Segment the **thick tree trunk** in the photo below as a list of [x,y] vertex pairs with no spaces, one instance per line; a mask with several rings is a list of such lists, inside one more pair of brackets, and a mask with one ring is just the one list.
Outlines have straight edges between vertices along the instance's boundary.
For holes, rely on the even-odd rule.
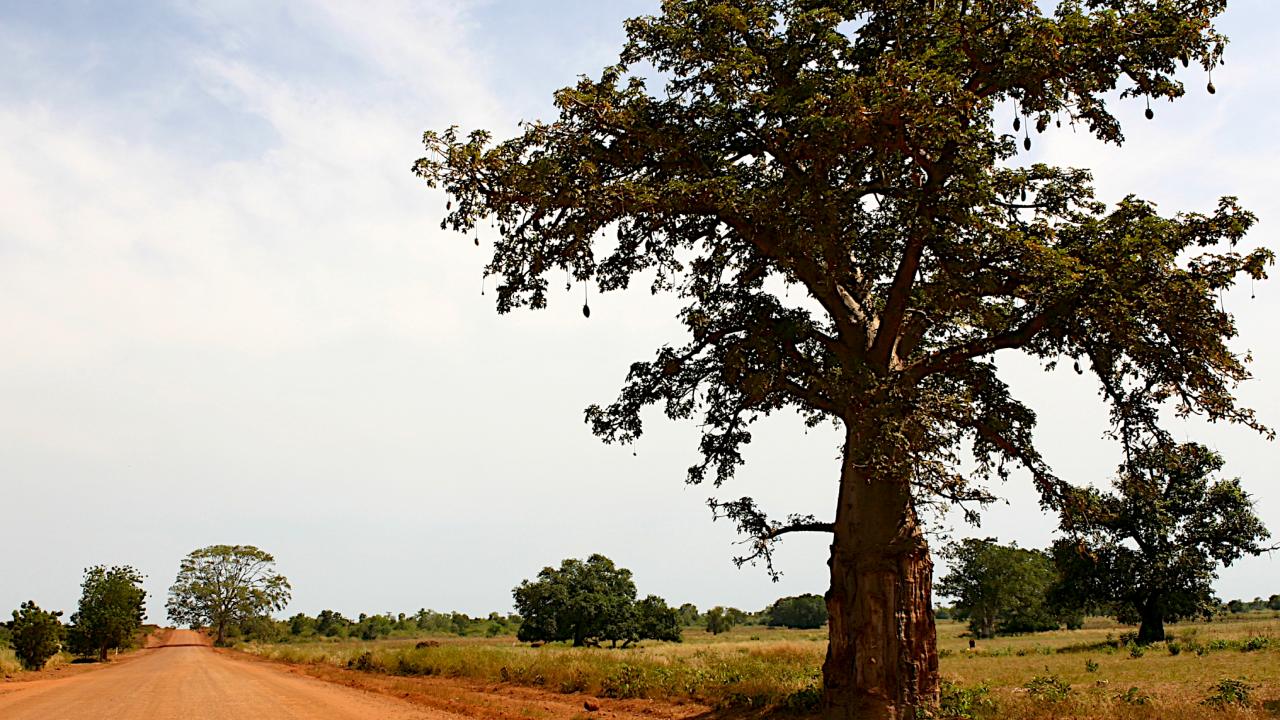
[[1147,644],[1164,641],[1166,637],[1163,614],[1158,602],[1152,601],[1143,608],[1141,616],[1141,623],[1139,627],[1137,640],[1138,644]]
[[829,615],[829,645],[824,667],[823,717],[829,720],[915,720],[918,709],[931,710],[938,702],[939,688],[935,625],[931,602],[932,562],[912,504],[907,477],[876,477],[864,471],[868,445],[876,439],[851,431],[847,440],[830,561],[831,586],[826,596]]
[[106,662],[108,658],[108,649],[105,645],[99,648],[99,662]]

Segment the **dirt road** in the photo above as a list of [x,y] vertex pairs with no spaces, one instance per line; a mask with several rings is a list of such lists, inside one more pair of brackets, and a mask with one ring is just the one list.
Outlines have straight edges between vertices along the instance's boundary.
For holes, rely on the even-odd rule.
[[0,684],[0,718],[7,720],[70,720],[105,718],[117,720],[451,720],[457,716],[436,710],[421,708],[382,695],[356,690],[289,673],[270,664],[239,661],[214,652],[204,636],[192,631],[176,630],[161,643],[111,667],[63,679]]

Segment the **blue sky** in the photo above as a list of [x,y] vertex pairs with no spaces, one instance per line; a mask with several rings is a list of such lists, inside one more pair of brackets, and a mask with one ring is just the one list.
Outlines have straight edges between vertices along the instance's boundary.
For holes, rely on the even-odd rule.
[[[153,619],[162,618],[163,596],[184,553],[210,543],[253,543],[274,552],[295,588],[292,610],[407,611],[422,607],[478,613],[509,608],[511,586],[564,557],[603,552],[635,571],[640,590],[683,602],[761,607],[780,595],[823,590],[825,549],[820,538],[789,539],[779,556],[783,582],[730,564],[735,536],[725,523],[712,523],[703,503],[710,491],[681,484],[696,441],[692,428],[656,422],[635,451],[599,445],[580,422],[583,406],[612,397],[627,367],[677,332],[670,300],[634,294],[594,298],[591,321],[581,319],[576,295],[544,312],[498,317],[479,292],[481,255],[468,240],[438,231],[443,200],[409,175],[422,130],[456,124],[510,133],[519,119],[548,115],[551,91],[613,61],[622,38],[621,19],[653,9],[653,2],[493,2],[284,3],[11,2],[0,5],[0,48],[9,70],[0,75],[0,348],[0,510],[7,551],[0,558],[0,610],[26,599],[72,610],[82,568],[93,563],[131,563],[147,573]],[[1279,98],[1280,10],[1267,0],[1236,1],[1221,25],[1234,39],[1211,98],[1194,75],[1189,98],[1143,121],[1139,104],[1124,110],[1131,140],[1120,150],[1065,133],[1044,135],[1032,157],[1095,169],[1104,199],[1136,192],[1173,209],[1207,209],[1220,194],[1237,194],[1264,219],[1250,240],[1276,246]],[[834,491],[836,438],[786,417],[764,422],[731,495],[752,494],[775,511],[827,514]],[[1046,455],[1067,478],[1101,482],[1115,467],[1114,450],[1100,439],[1106,413],[1086,381],[1007,358],[1014,384],[1038,407]],[[1240,315],[1241,347],[1253,350],[1257,376],[1241,393],[1272,425],[1280,424],[1280,286],[1273,281],[1223,298]],[[1278,447],[1237,428],[1187,425],[1178,431],[1221,449],[1279,533]],[[981,528],[954,530],[1043,546],[1054,525],[1021,477],[1002,489],[1010,503],[992,508]],[[1220,592],[1229,598],[1280,593],[1280,562],[1265,556],[1224,571]]]

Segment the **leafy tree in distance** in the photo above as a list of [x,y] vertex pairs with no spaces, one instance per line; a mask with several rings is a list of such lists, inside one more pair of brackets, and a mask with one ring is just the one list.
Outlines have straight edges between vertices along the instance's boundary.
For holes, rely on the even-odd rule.
[[114,566],[109,568],[100,565],[86,569],[78,609],[71,617],[71,627],[68,633],[68,645],[73,652],[86,657],[94,655],[101,661],[105,661],[109,650],[125,647],[140,628],[145,615],[146,591],[141,587],[144,577],[132,566]]
[[1269,597],[1267,604],[1267,608],[1271,610],[1280,611],[1280,594],[1274,594]]
[[970,630],[976,637],[989,638],[999,633],[1030,632],[1057,629],[1060,623],[1047,601],[1047,594],[1059,577],[1051,558],[1044,552],[1019,548],[1015,544],[1004,546],[991,539],[970,539],[947,545],[942,554],[949,560],[950,570],[938,583],[937,593],[956,599],[951,615],[959,620],[968,620]]
[[1054,554],[1063,578],[1054,595],[1079,604],[1090,603],[1124,623],[1139,623],[1138,642],[1147,643],[1165,640],[1164,623],[1194,616],[1210,617],[1219,605],[1211,590],[1220,564],[1228,565],[1246,554],[1258,554],[1268,533],[1253,510],[1253,502],[1237,480],[1212,480],[1224,465],[1220,455],[1197,443],[1176,444],[1162,437],[1132,451],[1116,478],[1114,494],[1086,488],[1074,492],[1077,504],[1087,509],[1066,519],[1062,525],[1067,537],[1055,543]]
[[673,642],[682,642],[682,634],[680,617],[677,610],[669,607],[664,599],[655,595],[649,595],[635,603],[633,610],[633,620],[634,628],[630,634],[635,640],[649,639]]
[[[1164,214],[1132,195],[1111,208],[1095,200],[1087,170],[1012,163],[1031,135],[1065,122],[1118,145],[1124,138],[1115,102],[1181,97],[1180,65],[1218,66],[1226,41],[1212,26],[1227,0],[1060,0],[1051,11],[1026,0],[664,0],[660,15],[630,20],[619,63],[554,94],[558,118],[524,124],[520,136],[494,144],[489,132],[427,131],[415,173],[451,196],[442,225],[472,236],[492,221],[498,234],[484,272],[497,277],[497,309],[544,308],[561,273],[609,292],[640,282],[681,299],[688,336],[633,365],[616,403],[586,411],[593,431],[609,442],[631,443],[641,435],[643,408],[659,404],[671,419],[697,421],[702,459],[689,470],[688,482],[723,484],[735,474],[756,418],[792,408],[813,423],[834,421],[843,432],[843,455],[832,521],[801,514],[773,520],[750,498],[711,504],[756,540],[744,561],[771,562],[772,541],[792,532],[832,532],[822,713],[828,718],[908,718],[931,711],[940,697],[929,556],[919,514],[930,505],[991,501],[985,482],[1017,464],[1029,469],[1045,508],[1071,513],[1067,491],[1032,443],[1036,414],[1013,395],[993,357],[999,351],[1020,352],[1049,366],[1064,360],[1095,374],[1116,419],[1153,416],[1162,403],[1263,429],[1233,398],[1233,385],[1247,376],[1243,360],[1225,344],[1235,332],[1232,316],[1218,308],[1218,293],[1244,276],[1264,278],[1270,251],[1234,251],[1255,218],[1227,197],[1210,213]],[[664,88],[650,88],[646,73],[661,77]]]
[[683,603],[677,610],[680,622],[682,626],[689,627],[693,626],[699,623],[701,617],[696,606],[691,603]]
[[636,590],[630,570],[616,567],[612,560],[600,554],[593,554],[584,561],[572,558],[563,560],[559,568],[545,567],[534,581],[525,580],[513,590],[516,610],[523,619],[516,637],[521,641],[571,641],[575,647],[607,641],[626,646],[640,639],[669,639],[649,635],[644,632],[666,632],[667,620],[660,613],[667,613],[674,622],[674,614],[659,597],[651,596],[640,603],[642,611],[652,614],[637,617]]
[[720,606],[716,606],[704,613],[704,619],[706,631],[716,635],[731,630],[736,624],[733,616]]
[[275,571],[273,556],[251,545],[215,545],[192,551],[182,562],[176,579],[170,590],[166,606],[169,618],[177,624],[212,627],[215,631],[215,643],[223,644],[230,626],[283,609],[290,599],[290,586],[286,578]]
[[821,596],[814,594],[806,594],[798,596],[780,598],[767,611],[767,624],[772,627],[783,627],[809,629],[822,627],[827,622],[827,611],[825,601]]
[[31,600],[20,604],[20,609],[12,612],[13,619],[10,625],[11,641],[15,654],[26,670],[41,670],[49,659],[60,651],[65,630],[60,621],[61,611],[44,611]]

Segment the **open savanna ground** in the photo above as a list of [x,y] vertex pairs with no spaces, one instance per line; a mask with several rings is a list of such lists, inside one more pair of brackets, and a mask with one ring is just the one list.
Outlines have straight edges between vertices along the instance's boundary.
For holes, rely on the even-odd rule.
[[[945,706],[952,717],[995,718],[1133,718],[1280,717],[1280,613],[1256,613],[1209,622],[1170,625],[1171,642],[1139,648],[1126,642],[1132,628],[1094,619],[1083,629],[980,640],[972,651],[963,624],[939,622],[941,669],[947,685]],[[550,645],[534,649],[508,638],[433,638],[439,645],[417,648],[414,639],[243,645],[244,650],[275,661],[407,678],[433,676],[536,687],[549,692],[698,704],[721,710],[766,709],[806,711],[816,706],[825,641],[825,630],[804,631],[745,626],[715,637],[698,629],[685,632],[685,643],[649,643],[623,651]]]

